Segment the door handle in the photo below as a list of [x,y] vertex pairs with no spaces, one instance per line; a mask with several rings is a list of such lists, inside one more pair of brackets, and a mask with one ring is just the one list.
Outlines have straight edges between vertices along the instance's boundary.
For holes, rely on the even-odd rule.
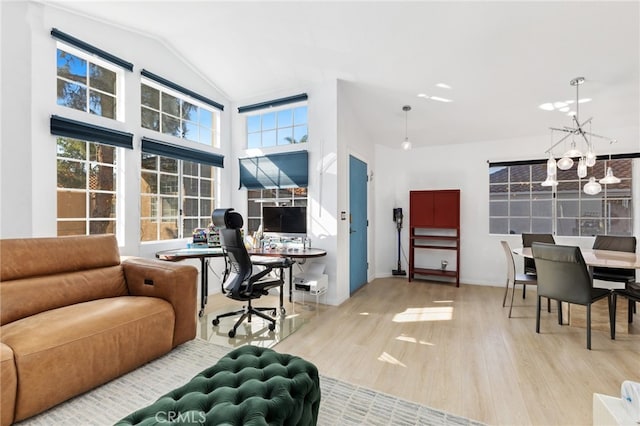
[[350,228],[349,233],[351,234],[356,232],[357,231]]

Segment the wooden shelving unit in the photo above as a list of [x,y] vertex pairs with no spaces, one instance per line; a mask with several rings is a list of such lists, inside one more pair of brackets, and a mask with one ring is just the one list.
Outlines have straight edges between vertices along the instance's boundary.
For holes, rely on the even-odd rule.
[[[460,190],[436,190],[434,191],[410,191],[410,240],[408,280],[431,277],[443,277],[455,280],[455,284],[459,288],[460,254],[460,229],[459,225],[460,199]],[[421,267],[415,265],[415,250],[446,250],[455,251],[455,264],[445,268],[431,267]]]

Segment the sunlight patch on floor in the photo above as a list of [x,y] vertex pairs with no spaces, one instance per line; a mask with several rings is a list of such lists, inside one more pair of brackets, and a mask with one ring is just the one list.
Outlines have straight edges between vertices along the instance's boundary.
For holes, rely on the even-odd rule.
[[383,352],[378,358],[379,361],[385,362],[394,365],[400,366],[406,368],[407,366],[386,352]]
[[399,335],[401,336],[396,337],[396,340],[412,343],[416,343],[422,345],[434,346],[434,344],[432,343],[421,340],[417,340],[416,338],[403,335]]
[[410,322],[442,321],[452,320],[453,314],[453,307],[425,307],[421,308],[407,308],[404,312],[396,314],[393,319],[393,322],[401,323]]

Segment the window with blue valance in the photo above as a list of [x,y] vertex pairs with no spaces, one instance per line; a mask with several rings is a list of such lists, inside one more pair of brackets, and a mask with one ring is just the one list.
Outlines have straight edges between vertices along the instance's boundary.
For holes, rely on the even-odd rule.
[[171,144],[149,138],[143,137],[142,140],[142,152],[152,154],[199,163],[222,168],[224,167],[224,156],[181,146]]
[[287,188],[308,187],[308,151],[300,151],[273,154],[257,157],[243,158],[239,159],[240,175],[240,188],[255,189],[268,189]]
[[124,148],[133,149],[133,134],[90,124],[54,115],[50,119],[50,131],[53,135],[94,142]]

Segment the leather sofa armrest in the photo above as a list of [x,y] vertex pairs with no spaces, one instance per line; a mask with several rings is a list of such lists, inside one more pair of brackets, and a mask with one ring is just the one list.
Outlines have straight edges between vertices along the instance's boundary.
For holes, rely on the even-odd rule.
[[0,425],[5,426],[11,425],[14,421],[15,405],[17,394],[17,375],[13,352],[11,348],[4,343],[0,343],[0,374],[1,380],[0,391]]
[[175,321],[173,347],[195,338],[196,333],[197,301],[197,279],[198,271],[196,267],[157,260],[140,258],[129,258],[122,261],[123,270],[130,295],[162,298],[172,304],[175,314]]

